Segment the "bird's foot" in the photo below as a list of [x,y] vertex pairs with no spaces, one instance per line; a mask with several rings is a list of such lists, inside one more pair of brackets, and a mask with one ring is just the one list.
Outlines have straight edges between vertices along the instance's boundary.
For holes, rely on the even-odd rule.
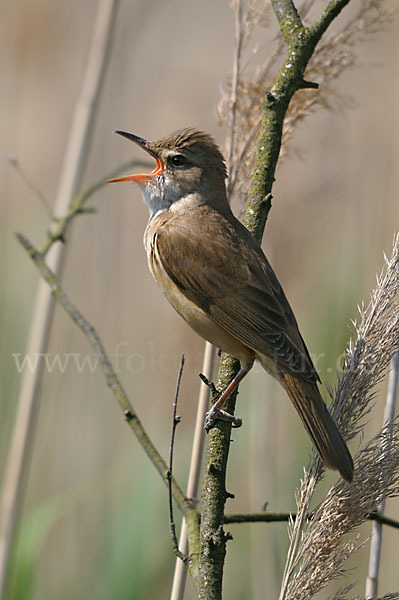
[[214,404],[206,414],[204,423],[204,427],[207,432],[212,428],[217,420],[223,420],[232,423],[232,427],[237,428],[242,425],[242,419],[231,414],[219,408],[223,401],[213,382],[209,380],[206,376],[201,373],[199,375],[201,379],[210,389]]
[[233,428],[241,427],[242,423],[242,419],[231,414],[223,410],[218,408],[212,407],[206,414],[205,418],[204,427],[207,432],[212,428],[217,420],[221,420],[231,422]]

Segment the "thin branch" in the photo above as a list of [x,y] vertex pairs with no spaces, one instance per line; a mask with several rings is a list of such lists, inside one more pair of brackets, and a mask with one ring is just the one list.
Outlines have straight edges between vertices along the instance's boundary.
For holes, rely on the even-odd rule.
[[[168,484],[168,467],[149,438],[140,421],[123,387],[112,366],[102,343],[93,326],[89,323],[68,298],[54,274],[45,263],[42,256],[22,234],[17,234],[18,239],[33,261],[41,276],[51,288],[52,295],[58,303],[66,312],[87,338],[95,353],[99,358],[99,363],[107,384],[111,390],[122,410],[127,422],[146,453],[166,484]],[[189,524],[189,535],[198,525],[198,514],[172,476],[171,483],[173,497]]]
[[385,525],[389,526],[393,528],[399,529],[399,522],[396,520],[390,518],[383,515],[378,512],[371,512],[366,516],[367,520],[375,521],[376,522],[380,523],[381,525]]
[[297,513],[283,512],[269,512],[263,511],[261,512],[244,514],[246,513],[238,513],[226,514],[224,517],[224,523],[227,524],[260,523],[261,522],[267,523],[274,522],[288,522],[291,518],[295,519]]
[[[126,420],[140,442],[164,481],[167,483],[167,476],[168,467],[151,442],[142,426],[134,409],[128,398],[124,389],[112,366],[101,341],[94,328],[85,318],[70,300],[64,291],[55,275],[46,264],[41,253],[37,251],[27,238],[18,232],[16,237],[27,252],[37,268],[41,276],[50,287],[52,295],[87,338],[95,353],[99,358],[99,363],[107,384],[116,398],[125,416]],[[183,493],[172,478],[172,486],[175,500],[181,508],[189,506]]]
[[85,189],[84,191],[74,196],[64,216],[56,218],[50,232],[48,230],[47,238],[41,247],[40,252],[44,257],[48,252],[55,242],[60,241],[64,242],[66,237],[66,233],[69,225],[75,216],[95,212],[92,207],[86,209],[85,203],[93,194],[105,185],[107,179],[112,179],[124,171],[138,166],[145,167],[149,165],[148,161],[136,160],[132,160],[118,166],[114,169],[105,177],[98,180]]
[[[278,513],[272,512],[258,512],[260,513],[255,513],[243,514],[245,513],[229,514],[225,515],[224,520],[224,524],[231,524],[254,523],[262,522],[266,523],[275,522],[288,522],[296,519],[296,512],[282,512]],[[392,519],[374,511],[374,512],[369,513],[364,517],[368,520],[397,529],[399,529],[399,521]],[[312,518],[312,512],[306,516],[307,521]]]
[[348,4],[349,4],[350,0],[331,0],[325,9],[320,16],[315,22],[309,29],[309,33],[310,32],[316,44],[318,42],[329,26],[332,22]]
[[46,210],[49,216],[52,217],[52,210],[50,205],[48,201],[42,191],[32,180],[27,174],[21,165],[16,155],[7,155],[7,162],[14,167],[16,171],[29,188],[37,197],[40,201]]
[[184,364],[184,353],[181,358],[180,366],[177,380],[175,396],[173,404],[173,419],[171,437],[169,459],[169,468],[167,473],[169,504],[169,518],[171,534],[173,549],[177,557],[185,563],[187,562],[187,556],[179,550],[173,513],[172,483],[173,477],[173,459],[175,435],[177,426],[180,422],[180,417],[177,416],[177,406],[181,380]]

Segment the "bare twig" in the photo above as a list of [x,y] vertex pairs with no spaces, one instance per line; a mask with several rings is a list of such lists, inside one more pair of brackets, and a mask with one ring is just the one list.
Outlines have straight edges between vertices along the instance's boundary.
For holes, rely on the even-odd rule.
[[[296,518],[297,514],[293,512],[282,512],[278,513],[266,511],[263,512],[244,514],[239,513],[235,514],[227,514],[224,518],[224,524],[230,524],[255,523],[262,522],[266,523],[275,522],[289,522],[292,518],[293,522]],[[386,517],[378,512],[374,511],[365,515],[365,519],[378,523],[382,525],[386,525],[395,529],[399,529],[399,521]],[[306,520],[310,520],[313,513],[309,513],[306,517]]]
[[[368,573],[366,581],[366,591],[365,589],[366,598],[376,598],[378,590],[378,581],[382,541],[382,523],[380,519],[376,519],[373,523],[369,557]],[[388,389],[383,420],[383,426],[387,426],[390,432],[390,436],[392,437],[396,403],[396,399],[399,375],[399,354],[397,351],[392,358],[392,368],[390,374],[388,385]],[[385,506],[385,496],[375,512],[380,518],[383,517]]]
[[[33,261],[43,279],[50,287],[52,295],[59,304],[66,312],[86,337],[99,359],[99,364],[105,378],[107,385],[111,390],[119,405],[129,426],[160,475],[163,481],[168,485],[168,468],[144,429],[123,387],[112,366],[102,343],[94,328],[84,317],[73,304],[63,290],[54,273],[49,269],[42,256],[23,235],[17,234],[18,239]],[[172,476],[170,482],[173,497],[185,518],[187,527],[190,551],[190,558],[188,563],[194,584],[197,576],[199,517],[198,513],[184,494]]]
[[52,217],[52,210],[50,205],[48,201],[42,191],[32,180],[27,174],[21,165],[16,155],[7,155],[7,161],[12,165],[31,191],[36,195],[46,210],[49,216]]
[[107,176],[96,181],[82,192],[78,194],[72,199],[68,208],[64,216],[59,217],[55,219],[51,231],[48,231],[47,238],[42,246],[40,252],[44,257],[56,241],[65,241],[67,230],[74,217],[83,214],[95,212],[93,207],[86,207],[86,202],[92,195],[106,184],[106,180],[116,177],[120,173],[126,170],[137,166],[146,167],[149,165],[148,161],[132,160],[117,167],[109,172]]
[[338,16],[341,11],[349,4],[350,0],[330,0],[327,6],[319,17],[310,29],[312,35],[317,43],[325,32],[334,19]]
[[[76,105],[73,118],[54,209],[55,217],[66,214],[70,201],[78,191],[88,155],[93,124],[98,100],[110,51],[110,43],[119,0],[102,0],[98,7],[91,47],[80,96]],[[39,400],[38,392],[43,373],[43,362],[37,369],[24,371],[13,433],[3,479],[3,485],[0,503],[0,598],[4,597],[11,545],[15,532],[34,436]],[[46,351],[53,315],[54,303],[50,292],[44,282],[40,280],[32,316],[32,323],[27,350],[28,354],[41,353]],[[49,257],[50,268],[57,274],[61,272],[64,253],[62,244],[58,242],[53,249]]]
[[[94,328],[73,304],[65,293],[55,275],[44,262],[43,257],[22,234],[17,234],[18,239],[33,261],[43,279],[50,287],[52,296],[67,313],[87,338],[95,353],[99,358],[99,364],[106,380],[107,385],[111,390],[117,400],[130,427],[133,431],[164,481],[167,485],[167,477],[168,467],[152,443],[144,429],[127,395],[112,366],[102,343]],[[194,510],[172,477],[172,489],[174,498],[184,514],[190,513]]]
[[172,543],[174,551],[177,557],[185,563],[187,562],[187,558],[184,553],[179,550],[173,513],[173,493],[172,489],[173,471],[173,459],[175,435],[177,426],[180,421],[180,417],[177,416],[177,406],[181,380],[184,364],[184,353],[181,358],[180,366],[177,380],[175,396],[173,404],[173,417],[171,437],[169,459],[169,468],[167,473],[169,504],[169,517]]
[[[17,234],[18,239],[33,261],[43,279],[50,287],[52,295],[59,304],[71,318],[86,337],[99,359],[99,364],[107,383],[122,410],[128,424],[162,478],[164,482],[168,485],[168,467],[149,438],[140,421],[128,397],[112,366],[101,341],[94,328],[84,317],[73,304],[63,290],[54,273],[49,269],[42,256],[23,235]],[[186,521],[188,534],[190,552],[189,567],[194,583],[196,582],[198,555],[199,516],[197,511],[171,476],[170,481],[173,497],[178,505]]]

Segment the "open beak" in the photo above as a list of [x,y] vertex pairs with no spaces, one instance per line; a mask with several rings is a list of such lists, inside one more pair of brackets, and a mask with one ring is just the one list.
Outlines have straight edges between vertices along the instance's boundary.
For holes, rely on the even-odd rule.
[[148,173],[142,173],[106,180],[106,183],[133,181],[140,184],[150,180],[154,177],[163,174],[163,165],[161,161],[158,157],[156,153],[148,148],[146,140],[137,136],[133,134],[122,131],[113,131],[116,133],[134,142],[142,148],[155,159],[156,163],[156,167],[152,172]]

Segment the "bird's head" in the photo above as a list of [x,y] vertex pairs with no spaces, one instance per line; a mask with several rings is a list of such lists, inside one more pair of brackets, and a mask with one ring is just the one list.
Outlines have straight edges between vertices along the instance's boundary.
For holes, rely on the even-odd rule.
[[175,132],[170,135],[155,142],[149,142],[135,135],[121,131],[115,132],[136,143],[155,159],[156,163],[155,169],[148,173],[140,173],[109,180],[107,182],[133,181],[139,184],[145,201],[149,207],[152,216],[160,210],[166,210],[181,199],[192,198],[194,202],[201,202],[211,204],[216,208],[221,208],[227,204],[225,187],[226,169],[223,156],[212,138],[207,134],[191,128],[187,128]]

